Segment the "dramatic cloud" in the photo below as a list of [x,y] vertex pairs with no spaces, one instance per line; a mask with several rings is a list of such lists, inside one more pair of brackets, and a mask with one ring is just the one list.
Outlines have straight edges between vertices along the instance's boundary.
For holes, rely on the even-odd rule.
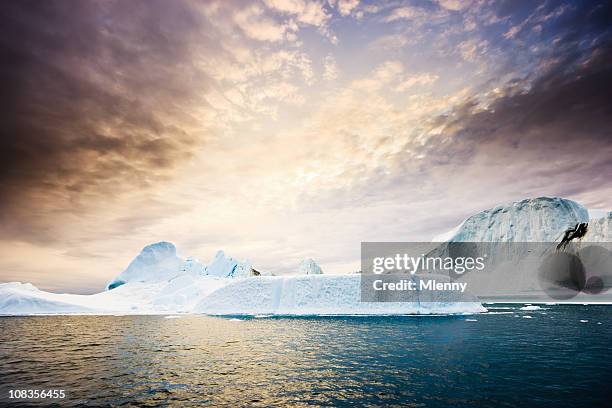
[[196,140],[195,133],[202,124],[194,124],[187,110],[208,88],[207,77],[186,61],[194,57],[190,45],[197,38],[203,46],[207,41],[191,12],[179,3],[155,2],[91,2],[71,1],[25,2],[8,2],[2,6],[1,66],[0,74],[5,85],[1,104],[0,149],[0,220],[5,235],[36,240],[51,239],[47,221],[37,217],[51,218],[53,211],[61,223],[61,212],[81,211],[81,207],[97,200],[109,200],[127,190],[146,188],[171,176],[175,167],[189,159],[194,144],[205,142],[205,137]]
[[[589,12],[580,9],[571,19],[559,23],[569,28],[556,34],[556,40],[544,59],[538,61],[538,68],[528,77],[511,81],[504,87],[468,100],[432,123],[440,130],[440,137],[429,145],[431,155],[445,152],[448,160],[454,162],[469,162],[476,152],[485,152],[501,162],[519,163],[525,166],[525,172],[529,175],[531,168],[545,167],[544,174],[552,180],[558,178],[565,179],[568,190],[557,193],[574,195],[573,184],[580,185],[585,192],[610,187],[601,175],[612,174],[612,121],[612,107],[608,102],[612,94],[612,84],[608,79],[612,77],[612,34],[609,30],[610,8],[599,7]],[[589,34],[595,36],[577,35],[578,28],[591,27]]]

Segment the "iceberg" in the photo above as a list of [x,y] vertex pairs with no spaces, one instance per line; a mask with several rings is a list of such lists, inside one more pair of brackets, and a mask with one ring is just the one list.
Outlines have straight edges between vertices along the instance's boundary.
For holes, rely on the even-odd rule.
[[[485,210],[468,218],[453,230],[434,238],[434,242],[445,241],[434,249],[431,254],[447,256],[453,251],[488,254],[486,274],[469,274],[456,278],[468,283],[470,288],[484,299],[529,300],[539,301],[549,299],[551,294],[561,299],[579,298],[590,301],[610,300],[610,296],[602,294],[610,287],[610,266],[609,245],[593,246],[588,244],[597,242],[608,243],[612,242],[612,213],[587,209],[574,201],[556,197],[541,197],[519,201]],[[568,250],[580,260],[581,272],[576,268],[576,287],[566,288],[559,268],[553,268],[545,262],[561,257],[556,253],[565,251],[569,242],[576,243]],[[453,247],[457,242],[467,242],[473,244]]]
[[171,242],[158,242],[145,247],[124,271],[107,284],[105,291],[91,295],[59,294],[42,291],[32,285],[15,282],[0,284],[0,314],[155,314],[195,313],[221,315],[335,315],[354,314],[358,315],[399,314],[469,314],[487,311],[474,297],[465,302],[452,302],[444,298],[415,298],[414,302],[361,302],[361,275],[323,275],[320,267],[310,258],[302,262],[300,269],[301,275],[287,276],[259,276],[248,261],[238,261],[219,250],[209,266],[201,264],[194,258],[181,259],[177,254],[176,247]]
[[128,282],[114,289],[91,295],[59,294],[42,291],[32,285],[15,282],[0,284],[0,314],[8,315],[41,314],[158,314],[193,313],[217,315],[336,315],[457,314],[469,314],[487,311],[476,298],[465,302],[449,302],[442,298],[430,299],[417,299],[413,302],[362,302],[360,296],[360,275],[340,275],[262,276],[228,278],[204,275],[179,275],[167,281],[147,282]]

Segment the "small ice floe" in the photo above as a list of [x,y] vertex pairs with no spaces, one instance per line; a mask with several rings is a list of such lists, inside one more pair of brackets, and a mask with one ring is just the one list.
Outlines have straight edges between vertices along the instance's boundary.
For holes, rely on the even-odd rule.
[[522,318],[527,319],[532,319],[533,317],[529,315],[525,315],[523,316],[522,317]]
[[468,319],[470,318],[464,320],[467,322],[476,322],[479,320],[475,319]]
[[528,304],[520,308],[520,310],[526,311],[530,311],[539,310],[542,308],[540,306],[532,305]]
[[597,322],[597,325],[602,325],[602,323],[601,322]]
[[178,319],[182,317],[182,316],[173,315],[169,315],[164,317],[166,319]]
[[581,319],[580,322],[582,323],[586,323],[589,321],[587,320]]

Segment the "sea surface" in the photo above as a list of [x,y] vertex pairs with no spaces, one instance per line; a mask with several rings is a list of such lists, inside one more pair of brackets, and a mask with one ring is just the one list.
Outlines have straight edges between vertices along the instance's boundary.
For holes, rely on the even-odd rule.
[[[388,317],[222,318],[192,315],[175,318],[160,316],[68,316],[0,317],[0,405],[113,406],[118,405],[161,406],[378,406],[385,405],[424,407],[612,407],[612,306],[550,305],[536,311],[521,311],[518,304],[489,306],[492,313],[472,316]],[[9,400],[9,391],[18,389],[65,389],[66,398],[53,400]]]

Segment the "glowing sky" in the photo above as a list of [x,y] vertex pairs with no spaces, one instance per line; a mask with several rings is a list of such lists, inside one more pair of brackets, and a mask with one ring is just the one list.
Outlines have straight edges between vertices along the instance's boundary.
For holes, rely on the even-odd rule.
[[355,0],[311,1],[307,0],[223,1],[65,1],[4,1],[0,6],[0,75],[3,85],[0,120],[0,281],[29,281],[44,289],[83,292],[98,291],[148,243],[167,239],[177,244],[180,254],[209,261],[217,249],[276,273],[292,273],[301,259],[313,256],[327,273],[347,273],[358,269],[361,240],[425,240],[458,224],[465,216],[504,202],[542,195],[564,196],[594,208],[612,208],[612,14],[610,2],[447,0],[364,2]]

